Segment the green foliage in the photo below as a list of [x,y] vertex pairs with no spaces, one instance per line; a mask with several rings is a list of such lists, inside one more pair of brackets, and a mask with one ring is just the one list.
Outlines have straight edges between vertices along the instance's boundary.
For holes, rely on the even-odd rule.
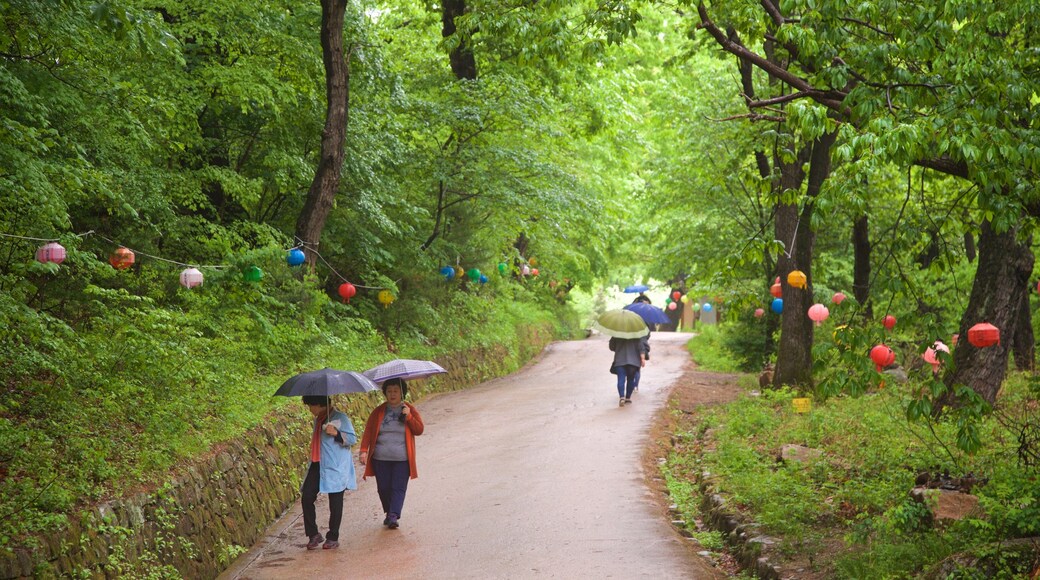
[[691,353],[695,362],[703,369],[719,372],[735,372],[741,369],[742,363],[732,352],[724,348],[722,342],[726,334],[718,326],[701,324],[697,328],[697,333],[687,344],[687,348]]

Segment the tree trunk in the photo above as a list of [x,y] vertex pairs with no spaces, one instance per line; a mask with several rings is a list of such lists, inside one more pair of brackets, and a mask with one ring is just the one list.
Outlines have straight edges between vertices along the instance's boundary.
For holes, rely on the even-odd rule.
[[872,306],[870,301],[871,249],[869,234],[869,223],[867,214],[863,214],[856,221],[853,228],[852,240],[854,252],[854,267],[853,294],[863,313],[867,319],[872,318]]
[[[781,323],[781,335],[774,380],[775,385],[791,385],[806,389],[812,388],[812,351],[814,327],[806,313],[813,302],[813,293],[811,267],[813,258],[815,237],[811,224],[815,200],[830,171],[830,152],[837,132],[824,134],[811,145],[804,148],[796,160],[797,168],[781,162],[783,190],[796,189],[803,177],[801,167],[807,152],[810,162],[806,193],[806,200],[800,212],[795,204],[782,204],[777,209],[776,234],[787,246],[787,252],[779,257],[779,271],[783,288],[784,308]],[[788,273],[797,269],[804,273],[807,280],[806,289],[794,288],[786,283]]]
[[[978,244],[979,263],[968,304],[959,326],[960,339],[954,352],[954,371],[946,376],[944,381],[947,386],[966,385],[978,393],[983,399],[992,404],[1006,376],[1009,346],[1021,317],[1022,295],[1027,292],[1035,258],[1029,248],[1016,240],[1017,228],[1003,233],[996,233],[988,220],[982,223]],[[1001,343],[989,347],[977,348],[966,339],[969,327],[981,322],[988,322],[1000,329]],[[953,394],[948,394],[938,399],[934,413],[941,413],[942,407],[955,404]]]
[[347,0],[322,0],[322,18],[320,34],[326,78],[327,105],[326,120],[321,139],[319,163],[296,226],[296,236],[306,255],[308,265],[313,269],[322,232],[340,183],[348,119],[349,95],[349,55],[345,55],[343,38],[344,18]]
[[[1015,330],[1012,336],[1012,351],[1016,369],[1020,371],[1035,371],[1035,349],[1034,334],[1032,326],[1029,298],[1031,289],[1027,286],[1025,291],[1020,292],[1019,304]],[[1023,244],[1024,249],[1030,248],[1031,244]]]
[[[457,79],[475,80],[477,76],[477,68],[474,55],[465,37],[459,39],[458,45],[449,53],[449,60],[451,68]],[[466,10],[465,0],[442,0],[442,37],[448,38],[457,32],[455,18],[464,14]]]

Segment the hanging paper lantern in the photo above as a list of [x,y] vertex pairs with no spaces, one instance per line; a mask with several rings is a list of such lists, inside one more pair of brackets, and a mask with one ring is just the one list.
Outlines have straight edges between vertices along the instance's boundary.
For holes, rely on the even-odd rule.
[[535,257],[531,257],[528,261],[528,262],[530,265],[531,266],[536,266],[538,262],[538,261]]
[[685,304],[689,303],[689,299],[687,295],[683,295],[680,297],[680,301]]
[[672,299],[670,298],[666,298],[665,300],[665,304],[667,305],[672,303]]
[[884,368],[894,363],[895,359],[895,353],[888,346],[881,344],[872,348],[870,352],[870,358],[875,363],[878,373]]
[[44,263],[50,263],[61,264],[65,259],[67,255],[65,248],[56,242],[49,242],[38,249],[35,256],[37,261]]
[[781,314],[783,310],[783,299],[779,298],[775,298],[772,302],[770,307],[772,312],[777,314]]
[[676,301],[680,299],[681,293],[678,291],[673,291],[671,296],[673,301]]
[[190,289],[203,284],[204,277],[201,271],[195,268],[189,268],[184,270],[180,274],[180,284],[184,287]]
[[840,305],[846,298],[846,294],[845,296],[841,291],[835,293],[832,297],[832,303]]
[[243,279],[247,282],[258,282],[263,278],[263,273],[261,269],[254,265],[248,267],[243,270]]
[[754,310],[754,315],[756,318],[760,318],[764,315],[764,311],[765,312],[763,308],[758,308]]
[[497,267],[500,274],[504,275],[508,269],[508,265],[504,262],[500,262]]
[[951,336],[951,344],[955,346],[958,344],[959,336],[960,335],[956,333]]
[[782,298],[782,287],[779,276],[777,277],[774,283],[770,289],[770,294],[776,298]]
[[453,269],[455,274],[456,279],[457,278],[461,278],[465,275],[466,271],[465,269],[460,266],[458,267]]
[[699,312],[701,308],[701,307],[700,303],[696,302],[694,303],[693,303],[691,307],[694,312]]
[[787,280],[789,285],[796,288],[805,289],[807,288],[807,278],[805,274],[799,270],[793,270],[788,275]]
[[480,270],[476,268],[471,268],[465,273],[472,282],[476,282],[480,279],[481,274]]
[[950,353],[949,349],[945,344],[940,341],[936,341],[932,346],[927,348],[922,357],[924,361],[933,366],[933,372],[937,372],[941,362],[937,356],[938,352]]
[[339,286],[338,291],[339,296],[341,297],[344,303],[349,303],[351,297],[356,296],[356,287],[352,284],[348,282],[345,282]]
[[118,270],[123,270],[128,268],[135,263],[135,253],[126,247],[119,247],[110,255],[109,262],[112,267]]
[[817,303],[809,308],[808,313],[809,318],[814,321],[815,325],[817,326],[821,325],[822,321],[827,319],[829,316],[829,310],[823,304]]
[[702,308],[704,312],[711,312],[713,309],[712,303],[704,303]]
[[[489,279],[485,274],[481,274],[478,280],[480,284],[486,284],[489,280]],[[555,284],[551,283],[550,285],[551,287]]]
[[887,315],[883,318],[882,323],[886,330],[891,331],[895,326],[897,321],[896,317],[891,315]]
[[1040,281],[1038,281],[1037,286],[1037,292],[1040,293]]
[[527,276],[530,275],[531,271],[530,267],[526,264],[522,266],[522,268],[521,272],[523,276]]
[[971,344],[979,348],[983,348],[995,345],[999,345],[1000,341],[1000,332],[998,328],[991,324],[983,322],[975,325],[968,330],[968,339]]
[[379,292],[377,296],[378,301],[386,308],[395,300],[393,293],[388,290],[384,289]]
[[455,276],[455,269],[450,266],[443,266],[438,272],[444,277],[446,281],[451,281]]
[[677,308],[677,303],[673,302],[671,303],[669,303],[667,307],[670,310],[676,310]]
[[287,263],[293,267],[302,265],[305,261],[306,257],[303,251],[297,248],[293,248],[295,249],[290,250],[287,256]]
[[539,271],[537,268],[533,268],[532,270],[531,268],[531,275],[533,276],[537,276],[539,275]]

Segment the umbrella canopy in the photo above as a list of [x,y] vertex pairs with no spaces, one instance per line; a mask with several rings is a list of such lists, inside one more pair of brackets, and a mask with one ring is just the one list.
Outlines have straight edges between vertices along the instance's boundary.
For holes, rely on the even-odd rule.
[[648,326],[655,324],[666,324],[671,322],[668,316],[658,307],[642,302],[635,302],[624,307],[624,310],[633,311],[640,316]]
[[362,374],[352,371],[345,371],[328,368],[324,368],[320,370],[299,374],[285,381],[274,395],[279,396],[328,396],[349,393],[362,393],[377,390],[378,386],[370,379]]
[[395,359],[372,368],[364,372],[364,375],[376,383],[380,383],[392,379],[403,379],[408,380],[426,377],[447,372],[444,368],[431,361],[404,359]]
[[632,285],[624,288],[623,293],[639,293],[646,292],[650,288],[645,285],[640,284],[638,285]]
[[609,336],[628,339],[646,336],[650,331],[642,317],[631,310],[618,310],[605,311],[598,319],[595,324],[600,331]]

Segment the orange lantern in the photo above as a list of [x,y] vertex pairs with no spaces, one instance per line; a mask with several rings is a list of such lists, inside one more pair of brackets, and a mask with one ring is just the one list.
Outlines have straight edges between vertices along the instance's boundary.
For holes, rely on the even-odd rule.
[[110,265],[117,270],[123,270],[128,268],[135,263],[135,253],[126,247],[119,247],[110,255],[109,260]]
[[789,285],[796,288],[805,289],[807,288],[807,278],[805,274],[799,270],[793,270],[788,275],[787,280]]
[[538,276],[539,274],[539,270],[536,268],[532,268],[531,271],[530,270],[532,276]]
[[770,289],[770,294],[776,298],[782,298],[782,287],[779,276],[777,277],[774,283]]
[[891,315],[887,315],[883,318],[882,323],[886,330],[891,331],[895,326],[897,321],[896,317]]
[[870,352],[870,358],[875,363],[878,373],[885,367],[894,363],[895,359],[895,355],[891,348],[883,344],[881,344],[872,348]]
[[344,303],[349,303],[350,298],[356,294],[356,288],[352,283],[346,282],[339,286],[338,293],[342,299]]
[[975,325],[968,330],[968,339],[971,344],[979,348],[990,347],[988,346],[999,345],[1000,341],[1000,332],[998,328],[988,323],[983,322]]

